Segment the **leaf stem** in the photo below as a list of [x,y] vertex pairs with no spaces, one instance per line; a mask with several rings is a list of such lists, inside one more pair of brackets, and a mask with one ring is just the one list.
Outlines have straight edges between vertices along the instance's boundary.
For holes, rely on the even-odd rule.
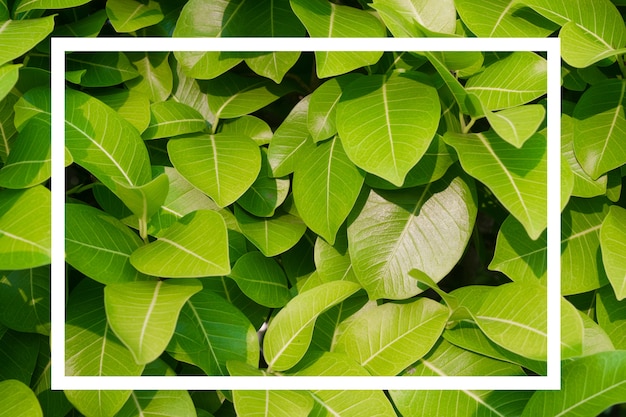
[[140,217],[142,218],[138,218],[138,224],[140,237],[141,237],[145,244],[149,244],[147,229],[147,219],[144,217]]

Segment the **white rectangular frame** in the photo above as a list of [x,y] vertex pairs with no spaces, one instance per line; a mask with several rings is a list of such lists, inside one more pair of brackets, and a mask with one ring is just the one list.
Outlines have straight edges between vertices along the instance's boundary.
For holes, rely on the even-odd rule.
[[[295,390],[515,390],[559,390],[561,383],[560,350],[560,241],[561,237],[560,200],[560,161],[561,73],[560,42],[558,38],[112,38],[51,38],[52,131],[52,196],[51,357],[51,389],[92,390],[256,390],[262,389]],[[547,311],[548,327],[548,355],[546,376],[481,376],[407,377],[385,376],[356,377],[336,376],[302,377],[297,376],[283,377],[181,376],[65,376],[65,309],[66,299],[65,276],[65,176],[64,161],[65,55],[69,52],[101,52],[105,51],[141,52],[202,51],[238,51],[242,52],[269,51],[529,51],[547,52],[547,93],[548,167],[547,171],[548,217],[547,249],[548,291]]]

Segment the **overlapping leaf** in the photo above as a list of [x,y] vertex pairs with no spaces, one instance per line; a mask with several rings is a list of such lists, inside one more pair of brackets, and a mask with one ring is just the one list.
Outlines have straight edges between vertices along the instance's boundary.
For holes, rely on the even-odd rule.
[[124,0],[107,0],[106,9],[109,20],[117,32],[133,32],[139,29],[159,23],[164,17],[159,2],[151,0],[146,1]]
[[263,341],[263,351],[270,370],[280,371],[290,369],[301,360],[310,344],[315,322],[318,316],[326,310],[344,300],[361,288],[358,284],[345,281],[334,281],[319,286],[296,296],[273,318],[269,325]]
[[387,78],[381,75],[360,78],[349,84],[344,91],[337,106],[337,129],[347,155],[355,164],[366,171],[384,178],[397,186],[401,186],[408,172],[419,160],[428,148],[435,134],[440,116],[440,106],[438,97],[435,89],[408,76],[400,74]]
[[133,357],[133,362],[144,364],[151,362],[161,355],[172,337],[180,311],[189,298],[203,288],[198,280],[170,280],[168,281],[146,281],[112,284],[107,286],[104,291],[104,302],[106,310],[106,316],[113,331],[130,351]]
[[100,52],[96,54],[75,53],[67,57],[66,62],[67,71],[85,71],[81,76],[79,84],[86,87],[99,87],[112,86],[134,78],[140,75],[123,53],[119,52]]
[[537,239],[547,225],[547,160],[546,137],[541,133],[535,134],[519,149],[502,140],[492,132],[465,135],[446,132],[443,139],[456,149],[461,164],[466,171],[489,187],[498,199],[524,227],[531,239]]
[[[54,16],[47,16],[43,18],[19,20],[5,20],[0,25],[0,65],[19,57],[29,51],[45,38],[52,32],[54,25]],[[21,40],[16,43],[16,39]]]
[[461,256],[473,228],[477,210],[475,197],[469,183],[462,177],[451,173],[437,182],[422,187],[395,191],[371,190],[367,201],[358,215],[348,226],[348,248],[356,276],[367,291],[371,299],[385,298],[400,299],[408,298],[421,292],[415,280],[407,275],[413,267],[424,272],[435,281],[439,281],[451,270]]
[[249,138],[245,136],[234,136],[223,134],[215,135],[197,135],[175,140],[168,142],[168,150],[170,158],[176,170],[191,183],[211,197],[221,208],[231,204],[244,194],[256,179],[261,167],[261,156],[257,145]]
[[333,245],[338,230],[345,220],[352,209],[360,192],[364,177],[363,173],[350,161],[338,137],[331,140],[318,144],[314,150],[305,157],[300,159],[295,169],[293,183],[293,197],[299,214],[308,227]]
[[142,139],[156,139],[169,137],[191,133],[200,132],[206,127],[206,123],[202,115],[196,110],[182,103],[175,101],[165,101],[155,103],[150,106],[150,122],[147,128],[142,134]]
[[382,1],[378,0],[373,2],[372,7],[376,9],[394,37],[414,37],[431,36],[443,34],[454,34],[456,27],[456,12],[454,2],[450,0],[443,1],[423,0],[404,0]]
[[173,74],[168,59],[169,53],[164,53],[152,52],[150,53],[128,53],[127,56],[131,62],[139,72],[140,76],[126,82],[126,84],[131,90],[135,90],[143,93],[149,96],[152,102],[158,102],[165,101],[171,93],[173,88]]
[[618,206],[612,205],[602,224],[600,231],[600,240],[602,255],[602,262],[608,278],[614,290],[618,300],[626,299],[626,210]]
[[20,415],[36,417],[43,417],[43,413],[40,405],[34,393],[28,386],[21,382],[16,380],[5,380],[0,383],[0,417],[8,417]]
[[246,254],[238,259],[229,276],[236,282],[239,287],[249,298],[262,305],[273,308],[282,307],[287,303],[290,298],[290,294],[287,284],[287,279],[283,270],[278,263],[271,258],[267,258],[260,252],[253,251]]

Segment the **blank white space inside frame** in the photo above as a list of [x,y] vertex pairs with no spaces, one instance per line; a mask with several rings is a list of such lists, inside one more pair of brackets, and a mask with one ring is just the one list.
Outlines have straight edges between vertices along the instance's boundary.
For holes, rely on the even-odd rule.
[[[561,77],[560,40],[556,38],[335,38],[60,38],[53,38],[51,63],[52,93],[52,309],[51,359],[52,389],[93,390],[224,390],[273,389],[296,390],[413,390],[531,390],[560,388],[560,168],[560,83]],[[337,376],[299,377],[161,376],[157,377],[145,376],[134,377],[114,376],[109,377],[65,376],[65,292],[64,233],[65,174],[64,165],[64,116],[65,56],[67,52],[99,52],[103,51],[376,51],[527,51],[546,52],[548,64],[548,103],[547,107],[548,145],[548,241],[547,250],[548,272],[548,347],[547,376],[485,376],[465,377],[451,376],[429,377],[347,377]]]

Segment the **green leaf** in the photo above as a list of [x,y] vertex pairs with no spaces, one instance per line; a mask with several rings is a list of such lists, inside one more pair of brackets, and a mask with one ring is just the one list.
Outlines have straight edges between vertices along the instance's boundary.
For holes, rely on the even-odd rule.
[[522,3],[532,8],[537,12],[556,23],[562,27],[559,36],[562,41],[562,54],[563,60],[572,66],[582,68],[590,65],[605,58],[624,53],[624,45],[626,45],[626,30],[622,16],[616,7],[608,0],[576,0],[569,2],[553,2],[546,0],[522,0]]
[[124,54],[120,52],[99,52],[97,53],[71,53],[66,59],[66,65],[67,71],[73,71],[86,70],[81,79],[79,85],[87,87],[103,87],[116,85],[139,76],[139,74],[135,68]]
[[626,300],[618,301],[611,286],[607,285],[598,290],[595,297],[596,305],[596,312],[597,322],[610,338],[616,349],[622,350],[626,350]]
[[252,138],[259,146],[269,144],[273,136],[273,133],[267,122],[262,119],[249,115],[245,115],[238,118],[225,120],[221,127],[221,133],[232,135],[243,135]]
[[[44,86],[40,87],[35,87],[25,92],[13,106],[15,113],[14,124],[18,131],[22,131],[22,130],[29,120],[38,116],[43,119],[49,121],[51,116],[51,90],[49,86]],[[46,136],[50,136],[49,132]]]
[[561,390],[553,391],[537,391],[531,398],[524,410],[523,417],[527,417],[539,415],[568,416],[597,415],[612,405],[622,403],[626,395],[626,351],[612,351],[599,353],[562,364],[562,383]]
[[131,266],[130,261],[131,253],[143,245],[140,238],[117,219],[93,207],[81,204],[66,204],[65,208],[66,222],[66,234],[65,238],[66,262],[87,276],[99,282],[106,284],[135,281],[146,278]]
[[107,0],[106,7],[107,15],[113,27],[118,33],[133,32],[139,29],[157,24],[164,18],[160,4],[156,1],[150,0],[146,1],[124,0]]
[[259,360],[259,343],[255,329],[245,315],[231,303],[209,290],[204,289],[191,297],[184,305],[180,313],[174,334],[165,350],[177,360],[191,363],[199,367],[208,375],[228,375],[226,364],[230,360],[241,361],[256,366]]
[[313,141],[307,127],[308,113],[308,109],[311,96],[307,96],[297,103],[283,122],[276,130],[270,143],[268,150],[268,157],[274,178],[285,176],[293,172],[296,166],[296,162],[300,155],[305,155],[314,149]]
[[491,340],[508,350],[531,359],[545,361],[547,356],[547,318],[544,312],[547,300],[547,291],[545,287],[535,284],[517,283],[513,282],[490,288],[479,306],[470,309],[479,327]]
[[30,388],[22,382],[15,380],[5,380],[0,383],[0,417],[24,416],[35,417],[43,417],[43,413],[37,398]]
[[400,0],[384,1],[378,0],[373,2],[372,7],[377,10],[383,21],[395,37],[414,37],[431,36],[434,34],[454,34],[456,27],[456,12],[454,2],[451,0],[439,1],[441,0]]
[[4,99],[15,85],[19,77],[19,68],[22,67],[22,64],[10,65],[6,65],[0,66],[0,101]]
[[246,254],[239,258],[235,264],[232,271],[228,276],[235,281],[244,294],[259,304],[273,308],[283,307],[290,299],[290,293],[287,284],[287,278],[283,270],[280,266],[274,259],[265,257],[262,253],[254,251]]
[[185,74],[181,65],[176,60],[175,70],[173,69],[173,81],[172,98],[193,108],[200,112],[208,122],[214,123],[214,116],[209,108],[208,104],[205,81],[201,81],[190,77]]
[[[364,416],[393,417],[397,416],[391,404],[383,391],[379,390],[316,390],[309,393],[315,401],[314,409],[309,416],[322,417],[353,417]],[[343,354],[325,352],[311,365],[297,373],[298,376],[368,376],[367,371]]]
[[476,36],[483,37],[546,37],[559,27],[530,9],[521,7],[516,1],[506,0],[489,0],[483,1],[479,4],[470,0],[455,0],[456,9],[463,22]]
[[50,191],[42,186],[38,185],[32,188],[21,190],[0,190],[0,252],[2,256],[0,263],[0,269],[12,270],[32,268],[45,265],[50,263],[51,229],[51,196]]
[[422,187],[395,191],[371,190],[366,203],[356,218],[348,223],[348,245],[354,271],[359,281],[367,291],[370,299],[386,298],[403,299],[411,297],[421,292],[414,279],[407,275],[411,269],[420,269],[436,282],[446,276],[461,257],[472,232],[477,210],[473,186],[462,177],[451,173],[437,182]]
[[537,239],[547,226],[547,159],[546,138],[543,133],[536,133],[519,149],[502,140],[492,132],[473,134],[462,134],[446,132],[443,139],[456,150],[461,164],[465,171],[488,186],[498,199],[524,227],[531,239]]
[[[260,390],[233,390],[233,401],[235,409],[238,415],[254,417],[263,417],[267,416],[280,417],[308,417],[311,410],[314,404],[313,398],[306,392],[295,391],[269,390],[262,391]],[[228,369],[231,376],[266,376],[266,372],[239,362],[232,361],[228,363]]]
[[[547,61],[536,53],[524,51],[526,52],[515,52],[503,59],[497,61],[486,67],[484,71],[469,78],[465,86],[466,92],[475,94],[489,111],[510,108],[527,103],[545,94],[547,90]],[[526,68],[522,73],[518,68]]]
[[[33,48],[50,34],[54,27],[54,15],[41,18],[20,20],[6,20],[0,24],[0,66],[12,60],[21,56]],[[19,38],[19,42],[15,41]]]
[[530,104],[506,109],[496,112],[487,112],[486,116],[491,126],[498,135],[505,140],[518,148],[522,147],[526,140],[530,138],[537,130],[543,121],[546,113],[545,109],[542,105],[536,104]]
[[40,268],[20,270],[0,275],[0,304],[4,306],[0,314],[0,322],[10,328],[22,332],[34,332],[46,335],[50,335],[50,267],[41,267]]
[[592,197],[604,195],[607,189],[607,175],[603,175],[595,180],[590,177],[581,166],[575,154],[573,141],[574,133],[574,126],[573,117],[562,113],[561,120],[561,153],[566,159],[574,177],[574,185],[572,191],[572,196],[585,197]]
[[24,383],[30,383],[37,359],[38,353],[40,349],[40,339],[37,335],[9,330],[4,334],[0,340],[0,361],[4,364],[0,370],[0,380],[14,379]]
[[363,174],[348,158],[338,137],[331,140],[318,144],[312,152],[300,159],[295,169],[293,180],[293,193],[294,201],[300,215],[309,228],[325,239],[332,245],[338,230],[345,220],[352,209],[359,195],[364,179]]
[[359,285],[351,282],[341,281],[335,281],[323,284],[296,296],[271,320],[263,340],[263,353],[270,370],[281,371],[290,369],[300,361],[306,352],[310,344],[316,318],[323,312],[346,299],[360,289]]
[[147,128],[150,121],[150,117],[149,100],[148,96],[140,92],[118,88],[111,88],[107,89],[99,89],[93,92],[91,95],[113,109],[123,118],[136,128],[138,132],[142,132]]
[[147,236],[146,228],[148,219],[160,209],[168,193],[169,181],[168,177],[164,174],[160,174],[151,181],[139,186],[128,186],[114,178],[116,184],[115,193],[134,214],[138,219],[140,236]]
[[267,157],[267,149],[261,146],[261,169],[257,178],[247,191],[237,200],[237,203],[247,211],[252,214],[259,217],[270,217],[274,215],[275,209],[283,203],[287,197],[290,187],[290,180],[287,178],[272,178],[272,170]]
[[267,257],[275,256],[286,251],[295,245],[302,237],[306,230],[306,226],[301,219],[295,216],[278,210],[271,218],[263,218],[251,216],[238,206],[235,206],[235,216],[241,231],[246,237],[251,242]]
[[138,270],[149,275],[178,278],[185,277],[201,277],[227,275],[230,271],[228,252],[227,230],[224,220],[217,212],[209,210],[197,210],[183,217],[161,234],[157,240],[134,251],[130,258],[131,264]]
[[609,210],[608,201],[604,198],[583,199],[573,198],[562,214],[561,269],[562,276],[569,278],[561,282],[561,291],[563,295],[578,294],[596,289],[608,283],[606,275],[601,261],[600,234],[602,223]]
[[173,100],[154,103],[150,107],[150,122],[147,128],[141,135],[144,140],[170,137],[190,133],[200,132],[207,126],[203,116],[196,110],[184,104]]
[[189,393],[183,390],[161,390],[159,391],[133,391],[130,397],[124,406],[114,417],[195,417],[197,416],[193,401]]
[[[420,160],[407,174],[401,188],[409,188],[426,184],[437,181],[446,173],[448,169],[455,161],[453,153],[444,142],[442,135],[436,134],[428,148]],[[372,174],[367,174],[365,178],[365,183],[373,188],[393,190],[398,188],[393,184],[383,179]]]
[[[385,37],[385,27],[377,18],[365,11],[348,6],[340,5],[322,0],[290,0],[291,8],[306,28],[310,37],[337,38],[354,37]],[[376,63],[382,57],[382,52],[349,52],[339,51],[335,52],[321,51],[315,51],[316,69],[318,78],[324,78],[346,73],[360,67]]]
[[621,139],[626,132],[626,119],[623,108],[626,91],[626,81],[611,79],[591,87],[584,93],[574,109],[573,145],[576,156],[582,167],[594,180],[601,175],[626,163],[626,150],[623,146]]
[[203,135],[199,134],[185,138],[168,141],[168,150],[170,158],[176,170],[191,183],[209,196],[221,207],[229,206],[248,190],[258,176],[261,166],[261,156],[257,145],[250,138],[243,136],[233,136],[224,134],[210,135]]
[[602,223],[599,236],[602,254],[602,262],[608,278],[614,290],[618,300],[623,300],[626,296],[626,209],[613,204]]
[[317,272],[323,282],[339,280],[357,281],[352,265],[350,255],[348,249],[348,241],[345,227],[342,227],[338,233],[335,242],[331,245],[320,237],[316,238],[314,249],[314,260]]
[[[136,364],[131,353],[110,330],[106,317],[103,298],[103,286],[89,279],[83,279],[71,293],[67,307],[66,332],[66,350],[65,373],[69,376],[77,375],[92,376],[140,376],[144,366]],[[128,390],[104,391],[82,391],[66,390],[65,393],[69,401],[82,413],[89,417],[110,417],[119,411],[132,392]]]
[[120,117],[114,110],[100,101],[83,93],[69,89],[66,92],[66,133],[65,144],[70,151],[75,162],[89,171],[108,187],[114,190],[116,185],[112,178],[122,178],[130,186],[143,185],[152,179],[148,155],[145,145],[136,129],[128,122]]
[[[471,390],[421,391],[393,391],[389,392],[395,405],[404,416],[432,415],[470,417],[478,415],[492,417],[519,415],[533,392],[478,391]],[[428,377],[457,376],[520,376],[525,375],[520,367],[509,363],[489,358],[457,347],[443,340],[424,358],[420,359],[416,365],[408,369],[405,375]]]
[[352,73],[330,79],[317,88],[310,96],[307,118],[307,126],[309,131],[315,142],[330,138],[337,133],[336,120],[336,108],[343,91],[348,85],[363,74]]
[[[374,75],[357,79],[345,88],[337,106],[337,128],[347,155],[358,166],[391,182],[397,186],[401,186],[408,172],[420,159],[428,148],[435,134],[439,122],[440,106],[436,90],[432,87],[415,80],[405,74],[393,75],[387,79],[382,75]],[[419,100],[412,99],[419,96]]]
[[165,52],[145,52],[141,53],[127,53],[127,56],[139,73],[139,77],[127,81],[126,86],[131,90],[137,91],[149,96],[151,102],[159,102],[164,101],[169,97],[172,92],[173,86],[173,74],[168,59],[169,53]]
[[254,77],[246,77],[231,73],[227,73],[217,78],[207,81],[208,103],[211,110],[215,115],[216,119],[227,119],[249,114],[266,106],[292,90],[291,85],[287,83],[278,85],[270,80]]
[[0,170],[0,186],[7,188],[24,188],[31,187],[44,182],[49,178],[51,174],[50,135],[51,131],[50,118],[46,115],[32,117],[24,126],[19,133],[11,151],[6,160],[5,164]]
[[[100,9],[88,15],[81,19],[62,25],[56,25],[52,33],[52,36],[57,37],[94,37],[98,36],[107,20],[106,10]],[[48,44],[40,44],[37,48],[48,49]]]
[[489,265],[489,269],[499,271],[505,274],[512,280],[518,282],[527,282],[534,283],[539,282],[546,286],[547,282],[547,234],[545,230],[536,240],[530,239],[523,226],[512,216],[508,216],[500,228],[498,232],[494,256]]
[[583,351],[581,356],[586,356],[601,352],[615,350],[615,348],[610,338],[605,330],[597,323],[587,315],[582,312],[580,312],[584,327]]
[[18,96],[10,93],[7,97],[0,101],[0,159],[3,163],[9,154],[14,142],[16,135],[15,135],[17,131],[14,122],[14,106],[18,100]]
[[162,354],[172,337],[180,311],[190,297],[201,290],[202,286],[198,280],[169,280],[167,281],[146,281],[112,284],[107,286],[104,291],[104,300],[107,318],[113,332],[119,337],[132,353],[135,362],[139,364],[145,364],[154,360]]
[[342,352],[356,361],[369,371],[373,375],[396,375],[430,351],[433,346],[439,338],[450,315],[449,309],[434,301],[426,298],[422,298],[414,302],[406,304],[387,303],[369,310],[352,321],[339,337],[332,351]]
[[14,10],[14,14],[23,13],[27,11],[39,9],[58,9],[71,8],[79,6],[85,4],[89,2],[89,0],[17,0],[13,6]]

